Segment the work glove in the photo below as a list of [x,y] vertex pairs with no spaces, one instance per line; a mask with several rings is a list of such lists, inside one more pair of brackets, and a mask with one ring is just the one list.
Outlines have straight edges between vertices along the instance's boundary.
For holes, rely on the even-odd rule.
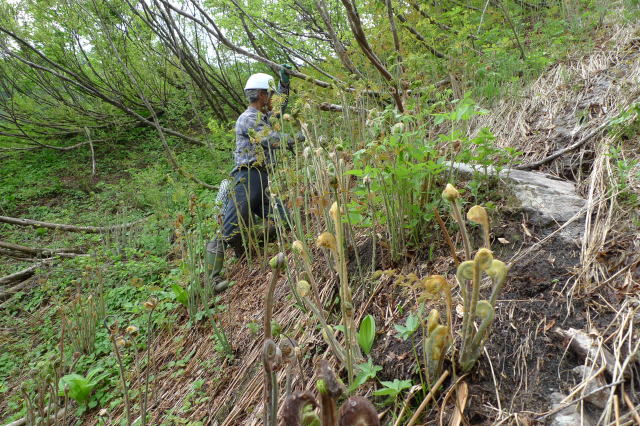
[[289,136],[287,140],[287,147],[289,151],[293,153],[296,143],[300,143],[305,141],[306,139],[304,135],[301,131],[299,131],[292,137]]
[[289,136],[287,138],[287,149],[292,153],[294,153],[295,149],[295,140],[293,137]]
[[[285,71],[286,70],[281,68],[279,71],[279,75],[280,81],[285,86],[289,85],[290,81],[290,75]],[[293,67],[289,64],[281,64],[281,67],[285,68],[290,71]]]

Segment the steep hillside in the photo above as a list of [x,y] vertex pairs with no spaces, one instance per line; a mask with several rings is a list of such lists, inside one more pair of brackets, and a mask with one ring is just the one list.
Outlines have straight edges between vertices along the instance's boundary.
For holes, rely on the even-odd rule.
[[[494,256],[510,264],[509,279],[497,303],[496,318],[480,362],[470,373],[448,377],[425,415],[426,424],[450,423],[456,399],[463,404],[464,417],[472,424],[504,423],[521,424],[560,422],[557,407],[566,405],[564,424],[577,424],[578,420],[606,424],[621,416],[620,423],[632,422],[624,394],[632,404],[638,404],[633,376],[636,372],[638,303],[636,297],[640,282],[640,265],[637,206],[639,190],[639,142],[636,128],[640,59],[638,26],[609,27],[592,53],[556,64],[526,89],[518,99],[499,103],[490,113],[475,120],[469,132],[484,125],[494,131],[499,145],[524,151],[519,168],[536,168],[538,175],[508,176],[490,182],[481,197],[493,198],[491,239]],[[168,421],[170,412],[183,412],[189,420],[223,425],[261,424],[263,399],[262,336],[246,325],[262,323],[265,296],[271,273],[268,268],[240,263],[231,270],[235,286],[221,296],[228,310],[219,316],[234,351],[232,359],[220,358],[209,326],[168,331],[158,336],[152,360],[157,372],[151,408],[155,422]],[[443,239],[432,254],[415,252],[400,260],[392,260],[387,246],[379,245],[375,269],[390,271],[376,280],[367,275],[359,276],[354,292],[356,324],[369,313],[374,316],[378,328],[371,358],[379,366],[378,381],[407,380],[420,385],[416,350],[420,351],[422,332],[404,341],[397,330],[418,309],[425,313],[441,304],[429,302],[420,310],[414,293],[397,282],[413,272],[418,278],[440,273],[454,284],[455,264]],[[294,254],[287,254],[290,273],[276,282],[274,318],[283,334],[298,342],[300,368],[294,367],[293,389],[313,390],[321,359],[328,359],[339,372],[341,367],[324,342],[316,319],[296,306],[292,287],[302,272]],[[320,284],[320,296],[325,306],[333,306],[340,280],[321,250],[313,250],[313,273]],[[572,349],[571,339],[562,334],[573,328],[593,339],[595,359]],[[355,238],[362,265],[371,261],[371,237],[365,232]],[[456,329],[460,326],[462,308],[459,290],[454,286]],[[381,385],[369,382],[356,393],[368,396]],[[463,187],[471,175],[454,173],[450,179]],[[167,366],[185,359],[177,379]],[[404,404],[399,400],[393,411],[382,410],[384,423]],[[414,401],[407,397],[411,411],[422,401],[418,388]],[[524,189],[532,193],[533,201],[513,195]],[[447,354],[446,369],[452,369],[449,359],[456,359],[453,350]],[[287,372],[281,371],[277,377],[283,388]],[[353,252],[349,262],[351,272],[357,271]],[[569,148],[563,155],[547,160],[552,153]],[[611,124],[630,110],[627,121]],[[567,197],[578,200],[577,207],[566,204]],[[536,183],[548,175],[551,183]],[[109,412],[111,420],[123,414]],[[545,185],[558,185],[545,193]],[[601,385],[599,394],[589,394]],[[542,160],[545,164],[526,166]],[[479,233],[473,240],[481,244]],[[203,383],[195,390],[192,383]]]
[[[239,60],[222,71],[181,49],[170,31],[153,33],[170,40],[185,74],[174,75],[160,67],[162,55],[149,49],[150,60],[131,61],[95,51],[106,70],[117,69],[124,82],[94,81],[81,96],[115,96],[107,102],[67,122],[64,110],[45,110],[55,120],[46,134],[21,114],[14,114],[10,135],[0,127],[0,195],[0,420],[19,424],[253,425],[266,424],[295,424],[297,403],[307,402],[307,424],[317,424],[331,402],[346,411],[356,395],[372,402],[382,425],[488,424],[621,425],[640,423],[640,212],[640,25],[622,4],[613,12],[570,3],[537,6],[518,0],[513,18],[500,2],[479,8],[468,3],[442,13],[439,26],[417,4],[405,25],[419,49],[403,38],[405,63],[394,53],[383,59],[413,79],[390,87],[354,46],[362,41],[356,27],[348,55],[331,59],[339,77],[354,83],[352,88],[323,69],[315,55],[341,47],[328,18],[315,37],[331,46],[304,51],[314,34],[297,37],[306,66],[293,70],[289,113],[271,123],[282,132],[305,134],[289,154],[283,151],[270,175],[270,193],[282,200],[290,212],[289,220],[256,220],[245,234],[246,257],[237,260],[228,249],[225,270],[232,287],[217,295],[205,280],[204,244],[221,231],[216,189],[230,169],[235,133],[230,118],[240,112],[241,77],[252,67]],[[161,15],[128,12],[151,28],[180,30],[170,14],[194,20],[168,1]],[[229,38],[239,29],[254,44],[254,15],[227,23]],[[368,35],[379,51],[400,43],[373,23]],[[22,108],[44,108],[47,91],[25,90]],[[371,16],[393,15],[392,2],[369,4]],[[142,42],[124,37],[122,49],[141,59]],[[101,24],[103,50],[114,46],[108,25]],[[78,112],[74,91],[62,104]],[[296,34],[297,28],[272,26],[274,31]],[[126,13],[104,6],[109,19]],[[7,111],[4,92],[0,92],[0,112]],[[210,2],[217,14],[229,5]],[[286,21],[269,3],[270,16]],[[343,16],[336,29],[352,28]],[[15,74],[28,81],[34,69]],[[62,146],[42,146],[54,137]],[[39,19],[64,10],[42,11]],[[265,244],[271,229],[278,235]],[[575,43],[576,53],[562,43]]]

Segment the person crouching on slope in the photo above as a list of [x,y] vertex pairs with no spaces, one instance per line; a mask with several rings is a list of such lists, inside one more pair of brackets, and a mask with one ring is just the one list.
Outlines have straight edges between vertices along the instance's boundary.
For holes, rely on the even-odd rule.
[[[276,131],[271,127],[270,119],[276,115],[272,110],[272,95],[276,92],[274,79],[270,74],[258,73],[250,76],[245,85],[244,92],[249,104],[248,108],[238,117],[235,128],[236,133],[235,166],[231,173],[233,181],[223,209],[222,235],[207,243],[206,248],[206,259],[208,281],[218,292],[226,289],[228,282],[220,278],[226,248],[232,247],[238,259],[244,255],[242,228],[248,227],[250,215],[255,215],[265,219],[271,212],[271,204],[268,189],[268,167],[274,159],[274,151],[285,146],[292,150],[294,142],[292,137]],[[283,68],[279,73],[280,80],[277,93],[286,96],[279,113],[284,111],[287,104],[289,91],[289,76]],[[280,200],[274,200],[280,218],[286,222],[288,215]],[[282,67],[290,69],[288,65]]]

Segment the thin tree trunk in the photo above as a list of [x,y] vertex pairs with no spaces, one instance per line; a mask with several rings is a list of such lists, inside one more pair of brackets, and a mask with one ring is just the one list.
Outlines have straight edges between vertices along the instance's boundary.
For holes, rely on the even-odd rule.
[[150,216],[131,222],[123,224],[105,227],[87,226],[80,226],[64,224],[45,222],[28,219],[16,218],[4,216],[0,216],[0,222],[21,226],[30,226],[38,228],[45,228],[71,232],[98,233],[103,233],[126,229],[130,228],[147,220]]
[[[19,280],[23,280],[33,275],[38,268],[46,264],[50,263],[53,259],[50,258],[36,264],[22,270],[6,276],[0,278],[0,285],[5,285]],[[12,289],[11,288],[0,294],[0,299],[4,295],[9,293]]]
[[355,66],[349,57],[346,49],[343,43],[339,39],[331,22],[330,17],[327,11],[326,6],[323,0],[315,0],[315,4],[322,20],[326,27],[332,45],[344,67],[352,74],[362,78],[362,74]]
[[385,0],[387,10],[388,18],[394,42],[394,46],[397,56],[396,60],[399,68],[399,75],[402,75],[404,73],[403,62],[401,51],[401,47],[395,23],[393,9],[392,10],[391,0]]
[[352,32],[361,49],[365,55],[388,83],[391,87],[392,96],[399,111],[404,112],[403,104],[398,89],[394,84],[395,80],[394,78],[370,47],[363,29],[361,23],[355,4],[350,0],[341,0],[342,4],[344,5]]

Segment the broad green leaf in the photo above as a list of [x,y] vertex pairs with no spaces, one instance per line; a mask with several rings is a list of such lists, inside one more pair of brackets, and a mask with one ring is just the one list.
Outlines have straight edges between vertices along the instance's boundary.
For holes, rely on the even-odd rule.
[[171,285],[172,290],[175,296],[176,300],[184,306],[187,307],[189,298],[188,293],[184,288],[179,285],[175,283]]
[[109,375],[105,373],[95,377],[95,375],[103,370],[98,368],[90,371],[87,377],[77,374],[71,374],[63,376],[58,383],[59,393],[61,395],[67,394],[72,399],[81,404],[83,404],[87,402],[93,390],[98,383]]
[[404,326],[402,325],[394,325],[395,330],[398,332],[400,338],[406,340],[413,335],[418,328],[420,323],[418,317],[411,313],[407,318]]
[[373,316],[369,314],[362,321],[357,336],[359,345],[365,354],[367,355],[370,353],[375,337],[376,329],[375,320]]

